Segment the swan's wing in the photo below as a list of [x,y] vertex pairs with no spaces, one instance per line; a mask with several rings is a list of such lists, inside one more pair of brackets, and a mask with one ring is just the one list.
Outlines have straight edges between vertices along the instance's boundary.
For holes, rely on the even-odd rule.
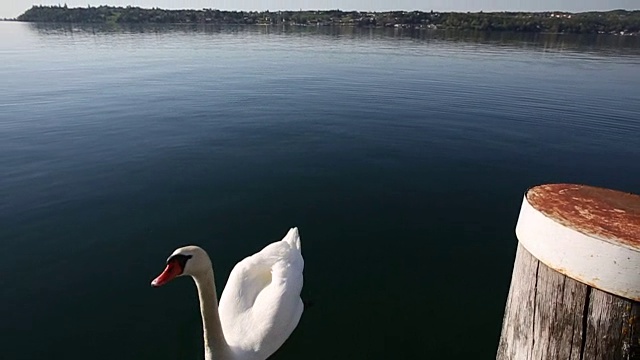
[[232,270],[220,300],[219,309],[222,325],[227,342],[236,349],[262,355],[266,358],[278,349],[289,336],[297,325],[303,311],[303,306],[300,295],[303,284],[303,271],[304,263],[301,252],[300,240],[297,228],[292,228],[283,240],[272,243],[259,252],[239,262]]

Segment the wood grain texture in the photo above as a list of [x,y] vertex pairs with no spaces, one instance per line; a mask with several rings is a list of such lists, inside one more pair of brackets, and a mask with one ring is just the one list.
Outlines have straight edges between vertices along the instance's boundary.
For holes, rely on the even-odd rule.
[[592,289],[587,317],[587,334],[584,352],[584,359],[615,359],[632,360],[640,359],[639,349],[640,345],[638,337],[639,321],[638,315],[639,309],[639,303],[632,303],[627,300],[604,292],[597,289]]
[[533,338],[535,342],[532,359],[540,360],[549,359],[564,359],[579,360],[582,343],[583,323],[583,316],[585,305],[585,299],[588,289],[586,285],[580,284],[540,263],[539,267],[535,299],[534,324]]
[[537,275],[539,262],[532,256],[519,244],[515,259],[513,273],[504,316],[503,321],[502,333],[499,345],[497,359],[520,359],[527,360],[532,359],[532,354],[534,337],[532,336],[534,327],[535,292]]
[[539,262],[519,244],[516,256],[511,285],[506,305],[501,337],[496,358],[500,360],[545,360],[549,359],[576,360],[640,360],[640,304],[596,289],[565,276]]

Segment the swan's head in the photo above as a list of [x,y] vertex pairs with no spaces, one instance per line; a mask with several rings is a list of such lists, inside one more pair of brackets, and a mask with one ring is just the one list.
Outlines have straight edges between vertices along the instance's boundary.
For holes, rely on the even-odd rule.
[[187,246],[176,249],[171,256],[167,259],[167,264],[165,270],[151,282],[152,287],[158,287],[167,283],[176,277],[185,275],[196,276],[204,273],[210,270],[212,265],[208,254],[201,248],[197,246]]

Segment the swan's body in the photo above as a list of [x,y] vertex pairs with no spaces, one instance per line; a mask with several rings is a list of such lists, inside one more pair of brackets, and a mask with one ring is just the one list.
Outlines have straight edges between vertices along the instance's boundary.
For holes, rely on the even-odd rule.
[[152,286],[161,286],[177,276],[190,275],[197,285],[202,317],[206,360],[265,360],[286,341],[297,325],[303,312],[303,305],[300,295],[303,283],[303,271],[304,263],[301,252],[300,240],[297,228],[292,228],[282,240],[268,245],[259,252],[242,260],[233,268],[218,305],[211,262],[206,252],[197,246],[189,246],[177,249],[168,259],[165,271],[152,282]]

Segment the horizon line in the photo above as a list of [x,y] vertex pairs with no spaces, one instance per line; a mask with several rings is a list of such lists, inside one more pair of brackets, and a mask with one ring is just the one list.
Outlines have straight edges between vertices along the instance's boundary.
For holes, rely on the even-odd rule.
[[[298,10],[288,9],[275,9],[255,10],[209,8],[192,8],[170,7],[165,8],[157,7],[151,7],[128,5],[124,6],[118,5],[105,5],[105,4],[93,6],[89,4],[86,6],[66,7],[69,9],[82,9],[102,7],[121,8],[128,8],[126,7],[145,9],[174,10],[193,10],[197,11],[208,10],[214,10],[232,12],[248,12],[285,11],[290,12],[313,11],[330,11],[353,12],[395,12],[399,11],[410,12],[426,12],[455,13],[530,13],[559,12],[576,14],[583,13],[596,12],[627,11],[631,12],[636,11],[640,11],[640,8],[635,9],[619,8],[612,8],[605,10],[586,10],[580,11],[558,10],[493,10],[469,10],[465,11],[461,10],[437,10],[433,9],[427,10],[412,9],[414,10],[400,9],[378,10],[362,10],[352,9],[330,8],[320,9],[322,8],[310,8],[306,9],[300,8]],[[31,7],[25,10],[26,11],[34,7],[64,7],[62,4],[52,5],[33,4]]]

